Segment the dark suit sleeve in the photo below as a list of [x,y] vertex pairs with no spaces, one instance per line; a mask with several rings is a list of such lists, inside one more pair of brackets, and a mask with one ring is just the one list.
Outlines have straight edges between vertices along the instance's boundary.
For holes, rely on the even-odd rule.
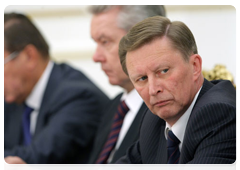
[[62,87],[57,90],[54,97],[51,97],[55,100],[50,101],[51,108],[47,112],[47,117],[42,118],[44,123],[41,130],[36,132],[35,136],[30,146],[26,147],[22,146],[17,146],[11,150],[4,150],[9,155],[19,156],[28,163],[77,163],[86,163],[88,159],[92,146],[92,142],[100,120],[103,103],[108,101],[107,97],[103,95],[99,95],[99,92],[86,86],[84,87],[80,87],[79,83],[72,86],[68,84],[68,85]]
[[[192,120],[194,120],[190,124],[186,133],[190,137],[184,136],[188,139],[186,145],[187,147],[183,148],[185,151],[186,149],[190,152],[186,152],[186,157],[192,157],[193,159],[187,163],[204,164],[227,164],[235,162],[236,158],[236,108],[228,104],[217,103],[215,104],[210,104],[200,110],[197,114],[193,115]],[[197,148],[195,152],[194,152],[193,148]],[[190,135],[192,132],[192,140]],[[198,147],[194,147],[195,144]],[[205,123],[198,123],[203,122]],[[195,153],[192,155],[190,154]]]
[[116,163],[117,164],[142,164],[141,154],[140,152],[139,145],[139,141],[135,142],[127,151],[127,154],[119,159]]

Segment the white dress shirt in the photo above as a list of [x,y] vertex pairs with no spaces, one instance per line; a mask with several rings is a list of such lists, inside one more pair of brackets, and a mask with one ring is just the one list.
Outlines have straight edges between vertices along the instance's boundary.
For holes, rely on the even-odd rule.
[[30,132],[32,135],[34,134],[37,121],[37,119],[39,111],[42,101],[43,95],[45,91],[47,83],[48,83],[49,77],[53,67],[54,63],[51,61],[50,60],[47,66],[37,83],[34,87],[30,94],[26,100],[26,104],[30,107],[34,109],[32,113],[31,112],[30,121]]
[[194,105],[201,89],[202,88],[202,86],[196,94],[194,98],[194,99],[189,107],[186,111],[178,120],[172,127],[166,122],[165,134],[166,140],[167,138],[167,134],[168,130],[172,130],[172,131],[176,137],[180,140],[179,149],[181,152],[182,144],[183,140],[187,124]]

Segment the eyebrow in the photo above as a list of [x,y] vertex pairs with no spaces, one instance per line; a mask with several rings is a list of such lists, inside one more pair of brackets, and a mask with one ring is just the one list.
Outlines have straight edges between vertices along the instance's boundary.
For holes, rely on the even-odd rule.
[[94,41],[98,41],[102,39],[103,38],[108,37],[104,34],[100,34],[100,36],[97,36],[96,40],[92,35],[91,37]]
[[[154,68],[153,67],[149,70],[152,72],[156,72],[160,69],[162,69],[168,66],[161,64],[160,64]],[[148,75],[144,74],[140,74],[142,73],[138,74],[133,74],[133,76],[131,77],[129,76],[131,79],[135,81],[137,79]]]
[[96,39],[99,40],[100,40],[104,38],[108,38],[109,37],[104,34],[102,34]]
[[135,81],[140,78],[148,75],[144,74],[133,74],[133,76],[129,76],[130,78],[131,79]]

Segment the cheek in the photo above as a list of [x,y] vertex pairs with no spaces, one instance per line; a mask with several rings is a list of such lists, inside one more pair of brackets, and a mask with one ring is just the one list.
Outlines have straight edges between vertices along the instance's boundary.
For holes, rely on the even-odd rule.
[[23,88],[24,88],[24,83],[27,82],[25,78],[24,80],[22,76],[21,77],[22,73],[21,71],[18,71],[18,73],[16,72],[10,72],[4,73],[4,88],[7,89],[15,90],[19,90]]
[[190,89],[188,88],[188,84],[185,82],[188,82],[183,79],[185,78],[180,79],[176,77],[175,78],[171,78],[170,83],[168,83],[166,87],[171,94],[174,98],[176,103],[181,106],[185,103],[186,103],[187,96],[189,96],[189,93]]
[[129,77],[124,73],[124,72],[121,65],[120,60],[118,56],[116,57],[117,56],[112,56],[111,60],[109,62],[109,66],[118,78],[119,77],[126,79],[127,78]]
[[109,64],[113,67],[115,67],[121,65],[119,57],[117,51],[116,53],[114,49],[113,51],[108,51],[107,54],[107,58],[109,62]]
[[180,93],[184,90],[186,90],[185,87],[189,85],[185,85],[188,84],[189,80],[187,79],[189,79],[189,75],[187,70],[181,70],[177,69],[179,70],[175,70],[173,74],[167,78],[166,83],[167,81],[167,85],[166,88],[168,88],[175,93]]
[[4,72],[4,88],[8,88],[6,87],[12,85],[15,78],[14,77],[11,73],[7,72],[9,73]]
[[4,80],[4,84],[6,87],[4,88],[13,89],[14,87],[14,89],[18,87],[19,85],[20,87],[19,83],[20,84],[19,80],[13,77],[9,77]]
[[182,103],[184,99],[187,95],[187,94],[184,88],[183,87],[184,83],[185,82],[180,79],[179,80],[179,76],[177,77],[169,77],[165,85],[165,92],[166,92],[165,94],[169,95],[169,97],[173,98],[175,102],[175,104],[180,105],[182,105]]
[[177,77],[172,76],[170,77],[166,80],[165,81],[165,89],[170,92],[174,94],[175,92],[180,90],[182,88],[179,88],[179,87],[182,82],[179,82],[178,78],[177,80]]
[[111,46],[111,48],[110,46],[107,50],[110,55],[115,57],[115,59],[120,57],[117,56],[119,56],[118,53],[119,47],[118,49],[118,43],[116,44],[117,43],[113,43]]

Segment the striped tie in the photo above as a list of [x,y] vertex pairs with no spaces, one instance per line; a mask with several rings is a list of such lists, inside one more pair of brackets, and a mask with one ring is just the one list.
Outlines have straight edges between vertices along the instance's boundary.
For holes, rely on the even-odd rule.
[[167,137],[167,141],[168,157],[168,164],[178,164],[180,156],[179,146],[180,140],[175,136],[171,130],[169,130],[168,133]]
[[119,105],[116,113],[114,119],[111,129],[110,133],[102,151],[97,161],[95,162],[98,164],[102,164],[107,163],[108,158],[111,152],[115,145],[118,138],[119,134],[120,131],[122,126],[123,120],[126,114],[129,110],[129,109],[125,102],[123,100]]
[[24,113],[22,118],[23,128],[23,135],[24,139],[23,140],[25,146],[26,144],[26,146],[30,144],[31,140],[30,125],[30,115],[33,110],[33,109],[29,107],[26,104],[25,107]]

